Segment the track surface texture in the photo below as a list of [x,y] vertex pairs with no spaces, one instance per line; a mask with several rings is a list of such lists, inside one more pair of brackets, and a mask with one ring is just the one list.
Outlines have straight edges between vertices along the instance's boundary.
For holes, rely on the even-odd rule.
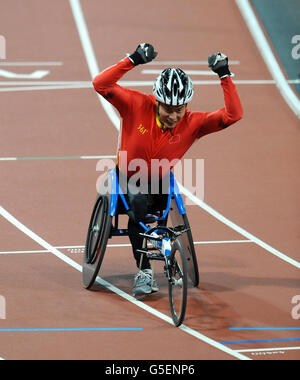
[[[171,0],[131,0],[130,4],[120,0],[59,0],[47,1],[27,0],[23,7],[17,0],[5,1],[0,14],[1,34],[6,40],[6,58],[0,60],[0,174],[0,357],[6,360],[78,359],[125,360],[271,360],[300,359],[300,276],[300,224],[300,144],[299,119],[280,91],[243,17],[237,0]],[[195,85],[195,95],[189,107],[193,110],[210,111],[223,107],[223,98],[218,76],[207,74],[207,57],[218,50],[227,54],[244,110],[244,118],[224,131],[206,136],[193,145],[184,158],[204,160],[205,178],[204,199],[190,199],[183,184],[183,194],[194,239],[201,281],[197,288],[189,288],[186,318],[181,328],[175,328],[170,319],[167,283],[159,264],[156,270],[160,291],[138,302],[132,296],[132,284],[136,270],[128,238],[114,238],[109,241],[99,281],[90,292],[82,288],[81,269],[86,233],[96,193],[96,184],[100,174],[96,167],[101,157],[115,158],[118,135],[118,117],[114,110],[103,105],[92,87],[92,76],[133,52],[142,41],[153,43],[159,55],[151,64],[138,66],[121,79],[120,84],[150,94],[151,84],[161,70],[170,65],[190,72]],[[281,57],[272,47],[272,34],[264,34],[275,57]],[[267,33],[257,12],[252,8],[263,31]],[[283,63],[276,58],[284,74]]]

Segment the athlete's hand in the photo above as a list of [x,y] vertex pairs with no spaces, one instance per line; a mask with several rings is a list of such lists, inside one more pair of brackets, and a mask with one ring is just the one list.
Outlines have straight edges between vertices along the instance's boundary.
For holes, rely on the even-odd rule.
[[228,66],[228,58],[225,54],[218,52],[219,53],[215,53],[208,57],[208,65],[212,70],[218,74],[220,78],[231,75],[231,73]]
[[157,55],[158,54],[154,49],[154,48],[151,44],[147,43],[140,43],[137,48],[133,54],[129,55],[129,57],[134,64],[136,66],[140,64],[144,64],[149,62],[153,60]]

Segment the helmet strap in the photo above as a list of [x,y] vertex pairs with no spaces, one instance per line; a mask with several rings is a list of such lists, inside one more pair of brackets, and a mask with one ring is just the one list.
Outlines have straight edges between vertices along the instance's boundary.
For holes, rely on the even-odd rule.
[[158,101],[157,111],[156,116],[156,122],[160,129],[164,132],[166,128],[162,122],[160,121],[159,116],[159,108],[161,103]]
[[158,126],[161,130],[163,132],[168,131],[170,132],[172,136],[174,136],[171,129],[166,127],[160,120],[159,117],[159,108],[161,104],[162,103],[158,101],[158,104],[156,116],[156,122]]

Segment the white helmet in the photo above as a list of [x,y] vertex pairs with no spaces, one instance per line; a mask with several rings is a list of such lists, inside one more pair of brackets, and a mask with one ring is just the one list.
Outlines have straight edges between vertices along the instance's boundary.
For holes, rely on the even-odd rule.
[[169,105],[176,106],[188,103],[192,99],[194,92],[193,85],[189,77],[185,72],[178,68],[167,68],[161,73],[155,81],[153,87],[153,93],[156,99],[160,102]]

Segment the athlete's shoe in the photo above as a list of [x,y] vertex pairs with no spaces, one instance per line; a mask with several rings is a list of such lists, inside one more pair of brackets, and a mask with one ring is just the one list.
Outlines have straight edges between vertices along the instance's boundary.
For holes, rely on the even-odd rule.
[[133,291],[133,295],[135,296],[151,294],[153,292],[157,292],[159,289],[157,283],[155,279],[154,278],[152,282],[152,270],[150,269],[146,269],[144,270],[140,270],[135,277],[134,282]]

